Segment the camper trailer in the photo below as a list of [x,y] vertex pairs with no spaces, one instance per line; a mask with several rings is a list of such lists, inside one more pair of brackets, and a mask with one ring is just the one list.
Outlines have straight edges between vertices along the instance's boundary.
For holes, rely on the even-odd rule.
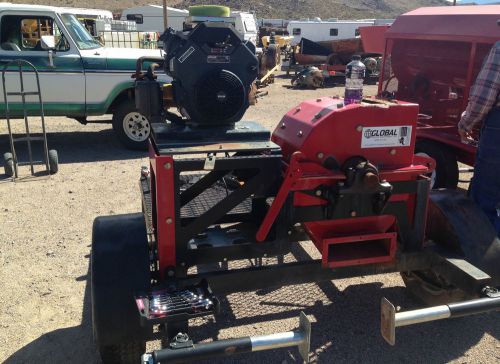
[[[137,30],[151,32],[164,32],[163,7],[158,5],[148,5],[130,8],[123,11],[121,18],[122,20],[135,21],[137,24]],[[245,40],[249,40],[256,44],[258,31],[257,24],[254,14],[248,12],[232,11],[230,18],[225,18],[203,17],[203,21],[218,21],[231,22],[239,33],[243,35]],[[168,7],[167,12],[168,27],[178,31],[182,31],[190,13],[186,10]]]
[[290,35],[294,37],[292,41],[292,45],[298,45],[303,37],[315,42],[326,41],[354,38],[360,35],[359,32],[359,28],[361,27],[374,25],[374,20],[366,20],[361,21],[355,20],[340,20],[334,19],[323,21],[319,18],[315,20],[308,20],[290,21],[288,24],[287,29]]

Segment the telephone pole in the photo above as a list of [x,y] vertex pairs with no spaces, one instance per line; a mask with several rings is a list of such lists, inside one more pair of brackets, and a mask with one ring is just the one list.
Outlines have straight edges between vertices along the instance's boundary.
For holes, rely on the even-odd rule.
[[167,0],[163,0],[163,12],[164,26],[164,30],[166,30],[168,26],[167,6]]

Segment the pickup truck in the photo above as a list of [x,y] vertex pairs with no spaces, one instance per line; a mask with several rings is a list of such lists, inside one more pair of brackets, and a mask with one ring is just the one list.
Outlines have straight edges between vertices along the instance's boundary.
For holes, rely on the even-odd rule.
[[[133,149],[144,149],[151,130],[150,122],[136,110],[134,98],[134,81],[131,77],[135,70],[137,59],[144,56],[162,56],[162,50],[111,48],[105,48],[91,36],[85,28],[68,9],[46,6],[0,3],[0,72],[10,60],[23,59],[32,63],[39,73],[45,116],[65,116],[86,124],[88,117],[112,114],[112,125],[117,138],[127,147]],[[15,68],[7,67],[5,75],[7,92],[19,91],[19,75]],[[12,118],[23,117],[23,107],[20,97],[9,96],[9,111]],[[27,96],[27,109],[29,114],[37,114],[40,109],[35,97]],[[35,77],[25,76],[25,90],[36,89]],[[3,90],[0,86],[0,119],[5,115],[5,108]],[[159,74],[159,80],[165,82],[169,81],[166,75]]]

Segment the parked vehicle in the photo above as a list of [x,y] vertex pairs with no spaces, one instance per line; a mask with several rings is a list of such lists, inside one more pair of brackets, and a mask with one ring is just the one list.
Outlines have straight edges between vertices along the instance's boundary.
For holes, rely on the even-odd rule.
[[[143,56],[161,56],[161,50],[154,50],[105,48],[90,35],[85,28],[68,9],[47,6],[8,4],[0,4],[0,62],[4,63],[13,59],[24,59],[34,64],[39,73],[45,112],[47,116],[67,116],[85,124],[89,116],[98,116],[106,114],[113,114],[112,122],[114,130],[119,140],[129,148],[138,149],[145,147],[151,128],[148,120],[135,109],[134,96],[134,80],[130,77],[134,73],[137,59]],[[10,106],[10,112],[13,117],[22,117],[21,98]],[[28,109],[37,109],[36,101],[29,100]],[[3,103],[0,107],[0,116],[6,111]],[[164,75],[160,75],[161,82],[170,80]],[[7,75],[7,81],[16,76],[12,73]],[[0,89],[0,100],[4,92]]]
[[[416,149],[419,154],[431,156],[437,161],[437,169],[432,175],[434,187],[456,188],[458,181],[459,172],[457,161],[471,166],[475,163],[476,145],[462,143],[458,135],[457,124],[468,103],[469,92],[478,74],[484,59],[494,43],[500,39],[500,29],[497,25],[497,21],[500,17],[500,6],[496,5],[483,6],[431,7],[418,9],[399,16],[386,33],[385,56],[379,83],[379,94],[417,103],[420,107]],[[475,136],[479,137],[479,125],[475,131]]]
[[[145,6],[135,7],[124,10],[121,17],[122,20],[136,21],[138,31],[160,32],[164,32],[163,11],[163,7],[156,5],[147,5]],[[208,15],[202,16],[197,15],[192,17],[195,22],[208,21],[216,21],[229,22],[233,24],[238,32],[243,35],[245,40],[249,40],[256,44],[258,34],[257,23],[254,14],[248,12],[232,11],[229,17],[216,17]],[[184,30],[185,23],[189,21],[190,14],[188,10],[177,9],[168,7],[167,14],[168,26],[173,29],[179,31]]]
[[319,20],[308,20],[290,21],[287,26],[287,28],[289,35],[293,36],[292,45],[296,45],[299,44],[302,38],[306,38],[314,42],[327,41],[354,38],[360,35],[359,30],[360,27],[374,25],[374,20],[363,21],[351,20],[340,20],[323,21]]

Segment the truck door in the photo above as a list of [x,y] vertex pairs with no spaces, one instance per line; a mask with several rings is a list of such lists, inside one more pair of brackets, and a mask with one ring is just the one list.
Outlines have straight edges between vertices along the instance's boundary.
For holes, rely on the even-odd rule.
[[[23,59],[32,63],[37,69],[39,73],[42,96],[46,115],[72,116],[77,117],[85,115],[85,77],[81,59],[78,49],[64,31],[55,14],[48,12],[20,12],[10,11],[0,13],[0,69],[10,60]],[[6,83],[7,91],[19,91],[19,77],[15,69],[9,69],[6,75]],[[52,54],[52,62],[50,62],[49,51],[41,49],[41,36],[50,35],[55,37],[56,47]],[[11,116],[22,116],[21,98],[9,97]],[[30,91],[37,90],[34,75],[25,74],[25,90]],[[40,111],[35,97],[28,95],[27,100],[29,110],[36,114]],[[4,103],[3,88],[0,86],[0,112],[5,111]]]

